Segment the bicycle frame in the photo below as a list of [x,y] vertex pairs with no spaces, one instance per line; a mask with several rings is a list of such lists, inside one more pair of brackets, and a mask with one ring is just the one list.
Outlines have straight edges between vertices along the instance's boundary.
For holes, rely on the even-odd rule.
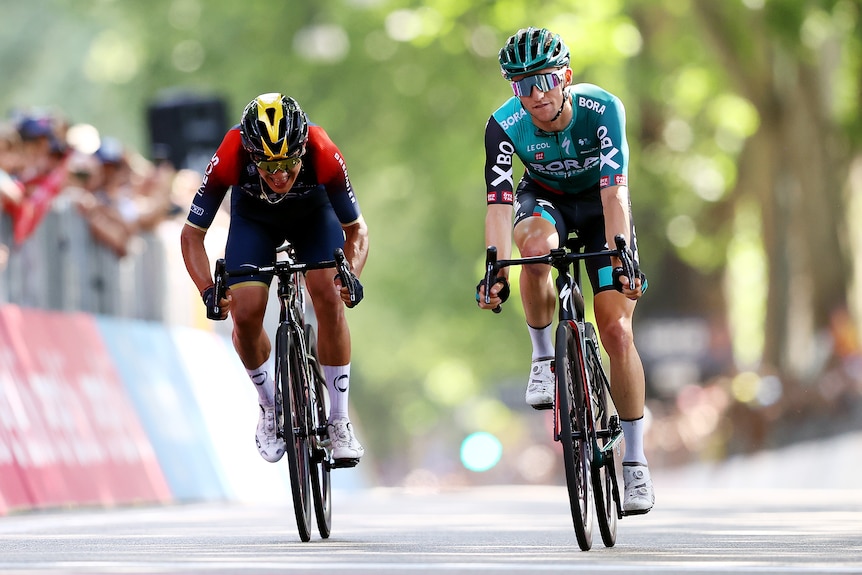
[[[579,331],[581,347],[581,356],[586,362],[591,357],[600,357],[598,343],[586,335],[585,300],[580,285],[580,270],[579,261],[595,257],[610,255],[619,256],[619,250],[609,250],[591,253],[569,252],[561,247],[556,254],[551,251],[552,266],[557,270],[556,287],[558,295],[558,322],[571,322]],[[621,429],[595,429],[596,438],[610,439],[603,445],[599,445],[597,441],[592,442],[592,458],[594,464],[602,465],[607,454],[612,451],[622,439]],[[602,380],[597,383],[590,380],[590,371],[585,364],[583,368],[585,386],[593,388],[594,392],[604,389],[610,390],[610,384],[601,370],[598,372]],[[588,417],[593,418],[593,402],[587,402]],[[594,396],[589,389],[585,389],[585,398]]]
[[[281,266],[276,265],[276,270],[274,274],[277,279],[277,297],[280,303],[279,324],[291,326],[292,336],[296,341],[300,351],[299,356],[304,359],[309,357],[308,349],[309,343],[304,335],[305,317],[305,296],[303,272],[295,270],[296,264],[291,253],[288,253],[288,260]],[[312,429],[297,429],[293,431],[303,437],[311,439],[314,443],[314,448],[321,448],[322,437],[326,437],[326,427]],[[313,376],[307,361],[303,361],[301,366],[305,376],[305,380],[307,387]],[[306,393],[311,393],[311,389],[306,389]]]
[[[585,318],[585,301],[580,285],[580,261],[596,257],[617,257],[622,263],[623,271],[632,286],[637,267],[626,248],[624,236],[616,236],[616,249],[582,253],[579,242],[567,242],[566,246],[551,250],[547,255],[497,261],[496,247],[488,247],[486,257],[485,302],[490,303],[489,286],[493,285],[501,268],[516,265],[546,264],[557,270],[555,283],[558,300],[557,354],[556,358],[557,396],[553,417],[554,440],[563,443],[567,480],[578,542],[584,551],[591,547],[592,520],[589,511],[594,491],[596,510],[605,515],[599,515],[599,526],[606,546],[613,546],[616,536],[616,519],[623,517],[613,460],[613,450],[623,438],[617,415],[608,407],[609,382],[602,367],[599,347],[594,328]],[[581,454],[583,471],[579,471],[573,457]],[[577,384],[576,388],[568,387],[566,392],[560,392],[561,381],[567,381],[569,386]],[[584,487],[584,478],[589,475],[591,484],[589,488]],[[572,414],[572,421],[562,413]],[[561,357],[565,358],[565,365],[561,365]],[[500,312],[499,306],[493,311]]]
[[343,286],[347,286],[351,301],[355,298],[355,284],[342,249],[335,250],[333,260],[314,263],[301,263],[296,261],[291,246],[287,243],[275,251],[287,253],[287,258],[268,266],[245,265],[239,270],[225,271],[224,259],[216,262],[216,292],[225,287],[227,278],[259,274],[272,274],[277,280],[277,296],[280,304],[279,321],[275,339],[276,359],[276,401],[279,421],[278,428],[286,443],[295,513],[300,538],[304,541],[310,540],[312,502],[321,538],[329,538],[331,523],[331,498],[329,472],[335,465],[331,458],[327,426],[327,391],[316,358],[313,328],[306,323],[304,281],[304,273],[310,270],[335,268]]

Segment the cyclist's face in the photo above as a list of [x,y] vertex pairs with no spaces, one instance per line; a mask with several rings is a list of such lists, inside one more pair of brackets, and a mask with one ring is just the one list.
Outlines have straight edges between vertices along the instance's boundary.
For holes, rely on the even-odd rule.
[[572,72],[570,68],[565,68],[561,70],[557,68],[547,68],[530,75],[521,75],[513,77],[511,81],[516,82],[530,76],[555,73],[562,73],[564,81],[556,86],[545,91],[541,91],[538,86],[534,86],[528,95],[519,96],[522,105],[538,122],[547,122],[556,116],[563,103],[563,89],[571,82]]
[[274,192],[281,194],[289,192],[295,183],[302,166],[301,161],[292,168],[288,170],[281,170],[271,173],[259,167],[257,169],[260,176],[272,190]]

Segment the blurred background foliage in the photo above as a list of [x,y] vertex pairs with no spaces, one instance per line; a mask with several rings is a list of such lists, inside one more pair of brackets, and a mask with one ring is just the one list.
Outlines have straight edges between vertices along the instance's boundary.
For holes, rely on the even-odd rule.
[[[438,466],[468,432],[492,431],[510,452],[530,443],[532,427],[545,434],[545,422],[523,410],[522,390],[530,351],[521,308],[514,302],[499,316],[477,311],[473,297],[483,259],[483,128],[489,116],[511,93],[499,72],[496,56],[507,37],[523,26],[545,26],[563,35],[570,47],[576,80],[600,84],[626,103],[631,153],[630,183],[643,265],[652,287],[638,309],[639,327],[696,317],[709,335],[704,353],[713,363],[667,393],[655,380],[674,371],[651,372],[651,411],[668,414],[686,383],[705,387],[715,375],[738,403],[752,405],[754,395],[736,392],[778,378],[784,398],[811,390],[836,359],[835,318],[847,318],[852,334],[858,324],[859,233],[852,224],[858,217],[860,129],[860,0],[607,0],[599,2],[500,0],[318,0],[314,2],[236,2],[228,0],[2,0],[0,42],[3,110],[43,106],[59,110],[72,122],[87,122],[148,154],[145,112],[151,101],[175,91],[224,97],[233,123],[249,99],[262,92],[281,91],[296,97],[314,122],[323,125],[344,153],[371,233],[371,255],[364,274],[367,300],[349,314],[354,338],[354,407],[383,479],[417,468]],[[641,331],[673,343],[674,330]]]

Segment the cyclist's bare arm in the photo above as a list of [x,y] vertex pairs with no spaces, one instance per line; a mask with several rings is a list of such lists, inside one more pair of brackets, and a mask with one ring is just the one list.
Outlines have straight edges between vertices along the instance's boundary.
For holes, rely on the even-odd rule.
[[[507,259],[511,257],[512,247],[512,232],[513,206],[509,204],[489,204],[487,208],[485,226],[485,246],[496,246],[498,258]],[[503,302],[497,295],[503,287],[502,283],[492,285],[490,292],[490,303],[485,302],[484,286],[479,287],[479,306],[484,309],[495,309]],[[508,268],[504,268],[499,271],[498,276],[508,278]]]
[[[613,249],[615,236],[621,234],[625,237],[628,245],[632,246],[632,238],[630,238],[631,228],[629,194],[628,187],[623,185],[616,185],[603,188],[601,194],[605,224],[606,238],[609,248]],[[623,295],[630,299],[635,300],[639,299],[643,293],[640,278],[636,278],[634,288],[630,287],[628,279],[624,276],[620,278],[623,285]],[[615,267],[622,265],[618,258],[613,257],[612,262]]]
[[[207,231],[186,223],[181,232],[181,249],[185,265],[189,275],[202,296],[206,290],[214,285],[211,264],[207,254],[204,241]],[[230,305],[230,294],[226,294],[219,303],[225,317]]]
[[[367,260],[369,242],[367,225],[361,213],[353,223],[342,226],[345,235],[344,254],[347,263],[350,269],[350,273],[358,279]],[[349,287],[344,285],[337,274],[334,280],[341,299],[349,308],[359,302],[353,302]]]
[[356,221],[348,225],[343,226],[345,234],[345,240],[344,253],[350,265],[352,273],[358,277],[360,276],[368,257],[369,241],[367,224],[361,214]]

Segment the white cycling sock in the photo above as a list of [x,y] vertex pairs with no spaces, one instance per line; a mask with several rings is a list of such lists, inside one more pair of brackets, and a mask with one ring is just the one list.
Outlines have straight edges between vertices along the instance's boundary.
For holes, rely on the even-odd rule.
[[331,366],[323,365],[322,367],[326,383],[329,390],[330,402],[330,420],[337,418],[348,417],[348,403],[350,368],[350,362],[346,365],[340,366]]
[[247,372],[259,396],[259,404],[265,406],[272,406],[274,403],[274,358],[272,357],[255,369],[246,369]]
[[528,328],[532,344],[532,360],[551,358],[555,357],[555,352],[552,340],[553,322],[543,328],[534,328],[528,324]]
[[643,443],[644,425],[644,417],[634,420],[621,420],[621,425],[625,440],[625,451],[623,459],[623,464],[632,463],[638,463],[643,465],[647,465],[647,460],[644,453]]

